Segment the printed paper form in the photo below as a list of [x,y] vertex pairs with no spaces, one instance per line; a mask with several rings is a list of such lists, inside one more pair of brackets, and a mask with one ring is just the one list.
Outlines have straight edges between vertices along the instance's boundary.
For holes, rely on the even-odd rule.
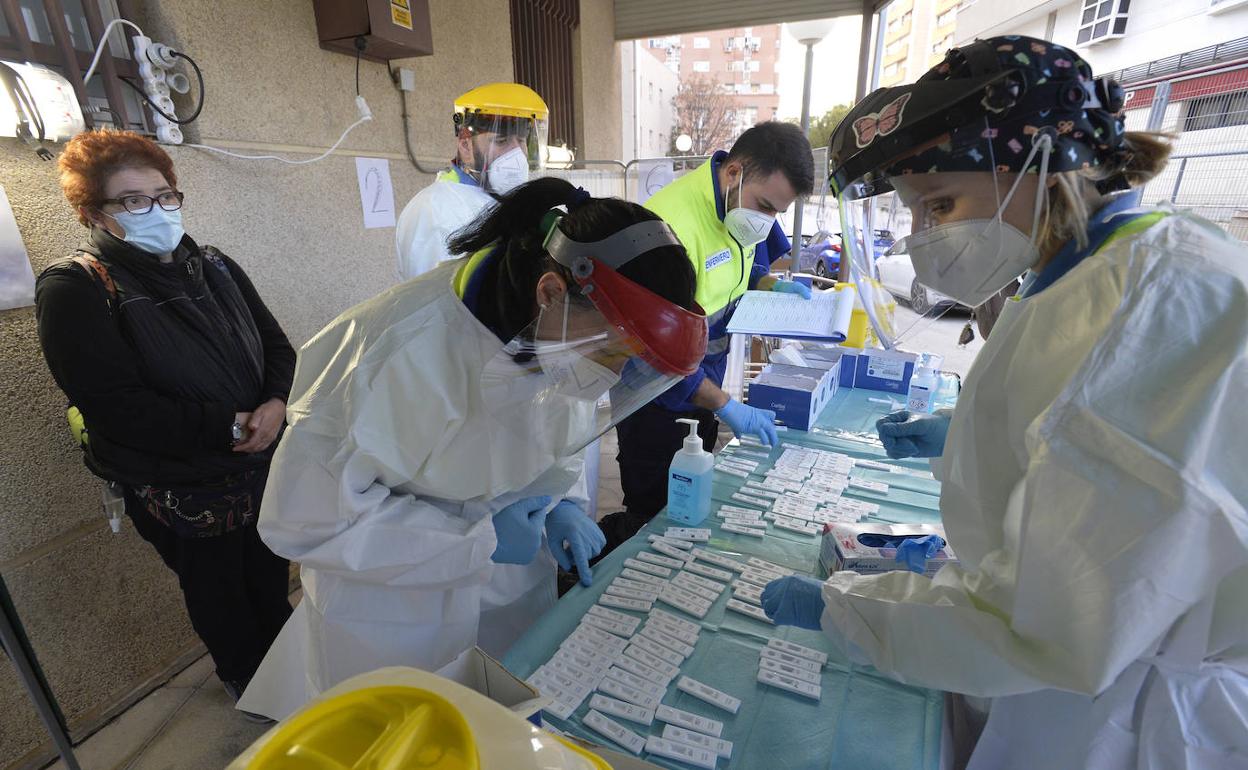
[[748,291],[736,309],[727,329],[728,333],[742,333],[794,338],[807,338],[843,342],[846,338],[854,303],[852,288],[844,287],[835,291],[815,292],[809,301],[795,294],[767,291]]

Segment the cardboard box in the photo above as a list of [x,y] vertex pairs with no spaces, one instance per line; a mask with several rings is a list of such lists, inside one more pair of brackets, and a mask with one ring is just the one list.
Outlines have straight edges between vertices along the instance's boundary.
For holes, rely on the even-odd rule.
[[[937,535],[945,539],[943,526],[922,524],[848,523],[828,525],[823,531],[820,552],[820,564],[830,574],[837,571],[852,571],[861,574],[873,574],[906,569],[904,565],[896,561],[896,547],[878,547],[864,544],[861,539],[863,535],[879,535],[890,537]],[[956,563],[957,559],[952,549],[947,545],[927,561],[925,575],[931,578],[945,563]]]
[[840,386],[894,393],[904,396],[908,393],[910,380],[914,372],[917,358],[916,354],[893,350],[845,348],[841,361]]
[[789,385],[760,382],[756,379],[750,383],[746,400],[751,406],[774,411],[778,421],[791,428],[801,430],[809,430],[822,410],[832,399],[838,388],[839,362],[828,369],[793,366],[782,364],[768,364],[760,374],[760,378],[768,376],[793,378],[794,382]]
[[540,726],[540,721],[535,717],[547,701],[532,687],[512,674],[498,662],[478,647],[474,646],[460,654],[457,658],[433,673],[469,688],[508,708]]

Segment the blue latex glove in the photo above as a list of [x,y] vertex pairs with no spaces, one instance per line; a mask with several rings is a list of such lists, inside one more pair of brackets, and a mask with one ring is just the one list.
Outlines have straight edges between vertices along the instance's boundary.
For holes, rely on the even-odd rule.
[[882,417],[876,424],[878,433],[888,457],[896,459],[911,457],[938,457],[942,455],[950,422],[950,416],[947,412],[941,411],[934,414],[911,413],[905,410],[901,410]]
[[895,558],[897,562],[905,565],[908,570],[920,574],[925,574],[926,561],[936,555],[945,545],[944,539],[936,535],[928,535],[920,537],[907,538],[898,545]]
[[745,434],[757,436],[761,442],[769,446],[775,446],[778,442],[778,436],[774,422],[776,414],[770,410],[757,409],[730,398],[726,404],[715,412],[716,416],[728,424],[738,438]]
[[592,573],[588,564],[589,560],[598,554],[606,544],[606,538],[600,527],[584,513],[579,506],[568,500],[563,500],[547,515],[545,524],[549,549],[561,568],[569,572],[576,567],[581,585],[589,587],[592,583]]
[[825,604],[822,594],[822,582],[811,577],[794,575],[774,580],[765,587],[761,596],[761,603],[766,615],[778,625],[790,625],[818,631],[821,627],[820,620],[824,610]]
[[535,557],[541,544],[541,538],[547,517],[546,510],[552,500],[549,495],[522,499],[505,507],[493,515],[492,520],[496,534],[497,546],[491,558],[495,563],[516,564],[529,564]]
[[804,299],[811,300],[811,289],[804,284],[794,281],[778,280],[772,287],[771,291],[795,294],[800,296]]

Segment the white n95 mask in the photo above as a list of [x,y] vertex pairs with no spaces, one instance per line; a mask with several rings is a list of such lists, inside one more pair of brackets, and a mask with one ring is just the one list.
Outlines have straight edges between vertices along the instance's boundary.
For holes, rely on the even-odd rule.
[[[766,214],[740,205],[741,193],[745,171],[741,172],[738,185],[738,206],[725,213],[724,223],[730,234],[743,248],[748,248],[766,240],[776,218]],[[728,192],[725,192],[725,209],[727,205]]]
[[529,177],[529,167],[526,151],[519,147],[514,147],[491,161],[485,172],[485,186],[488,191],[499,195],[503,195],[528,181]]
[[556,392],[563,396],[595,402],[621,380],[619,374],[586,356],[581,352],[559,343],[539,343],[536,352],[538,364],[554,383]]
[[144,214],[135,214],[125,211],[109,215],[125,229],[124,241],[148,253],[159,255],[172,253],[181,241],[185,233],[182,223],[181,210],[167,211],[155,205],[150,211]]
[[917,282],[974,308],[987,301],[1037,263],[1039,256],[1037,241],[1052,140],[1046,135],[1039,135],[1023,165],[1026,170],[1036,152],[1042,152],[1037,181],[1037,192],[1030,237],[1004,221],[1002,216],[1019,186],[1029,176],[1021,172],[992,218],[957,221],[912,233],[907,240]]

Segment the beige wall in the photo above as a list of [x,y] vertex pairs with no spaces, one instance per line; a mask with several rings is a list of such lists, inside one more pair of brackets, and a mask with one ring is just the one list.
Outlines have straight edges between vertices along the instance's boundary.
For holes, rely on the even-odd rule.
[[610,159],[618,160],[622,158],[620,75],[620,56],[615,46],[613,6],[611,0],[582,0],[580,6],[580,26],[574,34],[573,52],[574,94],[578,154],[581,159],[603,160]]
[[[63,422],[64,398],[51,381],[39,351],[31,308],[0,313],[0,566],[52,686],[73,725],[81,731],[167,673],[170,665],[197,647],[173,577],[126,521],[121,535],[112,536],[99,512],[98,484],[83,468]],[[169,148],[187,196],[186,220],[189,233],[202,243],[215,244],[242,263],[296,345],[341,311],[390,285],[394,268],[393,228],[363,230],[353,155],[389,158],[398,207],[432,178],[413,169],[404,152],[399,97],[383,65],[364,61],[360,86],[376,118],[347,137],[343,153],[307,166],[227,159],[189,148]],[[149,17],[137,19],[150,36],[192,54],[204,70],[208,91],[204,113],[188,133],[194,140],[276,148],[326,149],[354,119],[354,59],[318,48],[311,2],[165,0],[141,3]],[[433,1],[434,55],[406,63],[417,71],[417,91],[409,96],[414,147],[421,159],[448,159],[452,153],[449,116],[452,97],[482,82],[512,79],[508,0]],[[53,164],[41,162],[22,144],[0,138],[0,175],[36,271],[69,253],[83,233],[59,194]],[[19,766],[46,740],[8,661],[0,662],[0,767]],[[588,106],[606,121],[619,110],[618,79],[596,62],[588,77],[611,84]],[[610,2],[584,15],[595,42],[610,34]],[[610,123],[585,138],[595,152],[609,152],[619,128]]]

